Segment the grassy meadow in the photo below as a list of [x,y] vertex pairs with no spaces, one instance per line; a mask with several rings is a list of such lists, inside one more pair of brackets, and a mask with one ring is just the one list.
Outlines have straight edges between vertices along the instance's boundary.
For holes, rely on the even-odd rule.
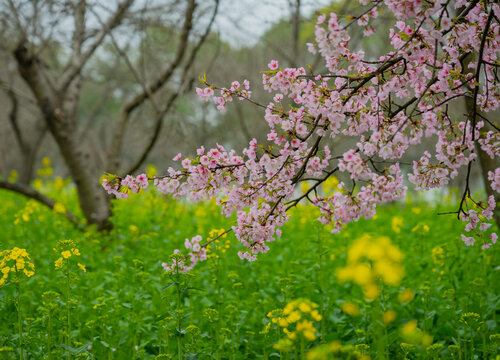
[[[437,217],[436,212],[453,210],[455,205],[449,200],[433,205],[417,198],[379,208],[376,218],[350,224],[339,234],[331,234],[329,229],[316,221],[318,214],[312,206],[302,205],[291,210],[291,220],[283,229],[283,237],[270,245],[272,249],[253,263],[240,260],[236,253],[242,249],[232,233],[211,244],[208,260],[199,264],[188,274],[166,274],[160,263],[168,261],[174,249],[183,249],[184,240],[198,234],[209,237],[231,226],[233,220],[222,217],[213,202],[193,204],[164,197],[151,189],[138,196],[114,202],[114,230],[108,234],[77,230],[59,214],[65,207],[57,205],[54,211],[16,194],[0,190],[0,278],[4,280],[0,288],[0,359],[360,359],[499,359],[500,334],[497,323],[499,304],[499,247],[482,251],[479,244],[467,248],[459,238],[464,225],[451,215]],[[42,172],[34,185],[78,214],[74,190],[69,182]]]

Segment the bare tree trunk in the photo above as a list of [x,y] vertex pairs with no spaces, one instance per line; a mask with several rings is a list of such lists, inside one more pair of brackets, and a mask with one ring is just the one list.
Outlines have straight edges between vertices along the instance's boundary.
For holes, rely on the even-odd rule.
[[99,230],[112,228],[109,219],[111,214],[109,198],[98,182],[99,175],[92,165],[93,161],[90,157],[89,149],[85,149],[79,139],[74,119],[73,104],[77,99],[74,92],[79,85],[79,77],[74,78],[75,82],[68,93],[70,97],[66,100],[64,95],[58,93],[43,76],[43,71],[37,58],[30,53],[22,42],[14,52],[20,74],[32,90],[47,126],[57,143],[66,164],[76,185],[80,203],[83,213],[89,224],[95,224]]
[[45,136],[47,129],[44,125],[36,124],[33,137],[35,141],[29,145],[25,152],[23,149],[22,154],[23,158],[20,166],[19,173],[19,177],[18,181],[23,184],[30,184],[33,179],[34,175],[35,164],[39,148]]
[[34,167],[37,153],[44,136],[47,129],[45,125],[41,124],[42,120],[37,120],[31,135],[33,141],[28,141],[23,135],[19,126],[19,104],[17,96],[12,89],[8,89],[7,94],[11,101],[11,109],[9,113],[9,119],[14,132],[15,138],[21,150],[21,160],[18,169],[19,175],[18,182],[22,184],[29,184],[33,178]]
[[299,61],[299,47],[298,42],[299,44],[300,26],[300,16],[301,0],[289,0],[289,4],[291,11],[292,38],[292,43],[291,66],[296,68]]

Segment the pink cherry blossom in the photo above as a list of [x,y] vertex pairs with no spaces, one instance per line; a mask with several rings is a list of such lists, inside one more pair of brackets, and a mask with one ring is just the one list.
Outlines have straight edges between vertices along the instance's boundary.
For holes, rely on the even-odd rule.
[[[180,169],[169,168],[164,175],[148,179],[143,175],[120,178],[109,176],[101,182],[107,192],[121,199],[146,188],[146,181],[153,181],[159,191],[177,198],[184,197],[191,201],[216,200],[222,215],[237,218],[231,229],[241,245],[240,258],[253,262],[281,236],[281,228],[289,219],[289,210],[303,201],[308,201],[320,210],[319,222],[332,225],[333,232],[340,232],[347,223],[374,216],[378,205],[403,198],[406,194],[405,177],[419,192],[445,186],[462,171],[469,174],[477,167],[478,148],[494,160],[500,156],[500,133],[495,125],[493,112],[500,107],[497,67],[500,44],[499,7],[493,0],[478,2],[473,6],[465,0],[447,2],[386,0],[371,2],[361,0],[360,12],[351,21],[334,13],[320,16],[315,26],[315,43],[307,44],[308,49],[322,58],[325,69],[318,74],[311,74],[302,67],[280,68],[277,60],[271,60],[262,75],[262,87],[271,94],[267,104],[257,104],[263,108],[263,117],[268,125],[267,142],[260,143],[252,138],[241,154],[217,144],[212,149],[198,148],[195,158],[184,158],[179,153],[173,160],[182,162]],[[493,196],[480,200],[472,197],[467,176],[461,200],[453,213],[465,223],[461,240],[468,246],[479,244],[486,250],[498,241],[491,225],[497,207]],[[386,37],[393,47],[390,52],[371,58],[351,44],[351,28],[360,26],[366,37],[374,33],[379,12],[390,11],[396,20]],[[247,80],[233,82],[226,88],[213,85],[204,80],[205,87],[195,89],[202,101],[212,100],[219,111],[223,111],[235,100],[255,102]],[[206,244],[199,235],[185,241],[186,255],[177,251],[171,262],[162,264],[166,271],[189,271],[199,262],[206,259]],[[425,141],[433,141],[433,147],[414,160],[408,174],[401,169],[401,160],[407,151]],[[340,182],[338,190],[327,196],[316,190],[329,178],[341,174],[350,181]],[[458,117],[448,110],[467,98],[475,104],[476,109]],[[493,191],[500,192],[500,167],[487,174]],[[298,193],[297,188],[303,180],[312,186],[304,193]],[[340,142],[356,144],[348,148],[337,146]],[[467,67],[463,67],[465,54],[470,59]],[[454,9],[465,8],[459,16]],[[282,108],[284,99],[290,107]],[[353,140],[344,142],[341,136]]]

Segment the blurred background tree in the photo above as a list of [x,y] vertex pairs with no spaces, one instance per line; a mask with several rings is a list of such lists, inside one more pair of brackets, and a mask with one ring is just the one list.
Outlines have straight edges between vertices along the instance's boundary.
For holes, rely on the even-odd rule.
[[[163,1],[143,0],[99,1],[9,0],[0,4],[0,103],[5,110],[0,116],[0,186],[37,199],[52,207],[56,200],[46,198],[30,185],[34,177],[34,169],[43,157],[51,157],[56,174],[72,179],[78,193],[82,214],[88,223],[103,229],[110,228],[111,202],[100,186],[99,179],[105,171],[122,175],[143,173],[148,163],[165,170],[178,152],[192,156],[200,145],[211,146],[218,142],[239,152],[253,138],[264,141],[268,128],[262,109],[246,102],[235,102],[221,115],[211,103],[201,102],[194,93],[194,86],[199,86],[198,77],[206,73],[211,83],[226,87],[234,80],[250,79],[254,100],[267,105],[269,95],[261,89],[261,72],[272,58],[280,61],[280,66],[309,66],[314,74],[325,72],[320,56],[309,53],[305,44],[314,41],[315,21],[320,13],[356,14],[357,3],[345,0],[339,1],[283,0],[278,2],[213,0],[175,0]],[[389,49],[388,24],[394,23],[388,14],[380,14],[375,31],[381,35],[366,39],[360,31],[351,33],[351,42],[374,59]],[[430,139],[403,159],[408,165],[426,149],[435,147],[435,139]],[[337,153],[354,145],[343,139],[331,144]],[[18,173],[16,181],[6,181],[13,170]],[[456,112],[466,113],[465,104],[457,104]],[[481,174],[475,174],[474,182],[481,185]],[[459,185],[464,177],[458,176],[451,185]]]

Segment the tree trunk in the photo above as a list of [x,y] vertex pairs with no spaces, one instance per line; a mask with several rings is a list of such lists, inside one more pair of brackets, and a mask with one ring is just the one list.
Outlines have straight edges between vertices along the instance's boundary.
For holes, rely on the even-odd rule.
[[[79,139],[72,109],[67,103],[77,102],[77,98],[71,88],[66,94],[58,94],[44,73],[42,66],[36,57],[29,52],[22,42],[13,53],[18,64],[20,74],[33,92],[47,126],[57,143],[65,162],[76,185],[80,206],[88,224],[95,224],[99,230],[111,229],[109,218],[111,214],[110,205],[110,200],[99,184],[99,174],[93,166],[89,151]],[[75,91],[78,86],[79,79],[75,78]]]
[[22,149],[22,163],[20,164],[19,175],[19,181],[20,183],[29,185],[33,179],[34,175],[35,164],[38,152],[41,144],[45,136],[47,129],[45,124],[41,118],[35,125],[33,131],[32,139],[30,143],[25,143],[26,147]]

